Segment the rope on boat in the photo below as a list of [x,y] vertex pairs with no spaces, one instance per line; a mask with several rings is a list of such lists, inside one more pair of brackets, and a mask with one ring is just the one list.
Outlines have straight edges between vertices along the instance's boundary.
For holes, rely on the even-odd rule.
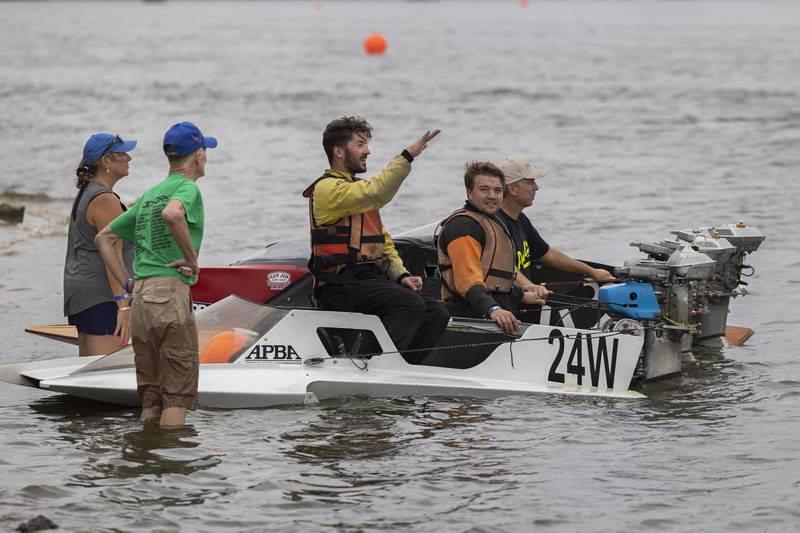
[[546,304],[553,303],[566,307],[571,307],[571,310],[575,310],[583,308],[589,308],[601,311],[605,310],[601,307],[600,307],[597,301],[589,298],[570,296],[571,299],[576,300],[585,300],[584,303],[575,303],[574,301],[564,300],[556,298],[552,294],[546,299]]
[[[386,351],[361,354],[347,354],[336,356],[311,357],[306,360],[312,364],[321,362],[325,360],[344,359],[348,359],[360,370],[367,370],[367,358],[385,355],[397,354],[401,355],[411,353],[441,351],[446,350],[478,347],[487,346],[498,346],[502,344],[509,343],[512,359],[512,367],[513,365],[513,345],[517,343],[532,341],[546,341],[552,339],[549,337],[520,338],[520,336],[501,333],[511,338],[508,340],[499,340],[443,346],[437,346],[430,348],[418,348],[414,349]],[[630,333],[625,331],[621,331],[603,332],[598,330],[599,337],[607,338]],[[566,334],[562,334],[562,338],[567,339],[574,339],[583,334],[579,333],[574,335]],[[359,366],[355,360],[363,360],[364,366]]]
[[[384,355],[397,354],[401,355],[406,354],[481,347],[486,346],[497,346],[508,343],[511,355],[511,363],[514,367],[513,345],[517,343],[531,341],[549,341],[551,337],[522,338],[518,335],[507,334],[498,330],[498,334],[506,335],[510,339],[472,343],[468,343],[434,347],[387,351],[359,354],[345,354],[334,356],[311,357],[305,360],[312,364],[319,363],[325,360],[348,359],[360,370],[364,371],[368,370],[368,358]],[[574,296],[567,296],[574,301],[556,299],[552,296],[561,296],[552,294],[546,300],[557,304],[572,308],[572,310],[587,308],[604,311],[596,300],[589,298]],[[603,338],[616,336],[624,334],[631,334],[630,331],[610,331],[594,330]],[[644,332],[645,330],[661,331],[665,329],[663,324],[657,324],[649,326],[640,323],[640,331]],[[688,324],[680,324],[666,316],[662,316],[667,323],[692,330],[696,328]],[[574,339],[584,333],[572,334],[565,334],[561,336],[565,339]],[[472,328],[486,331],[485,329],[472,326],[460,326],[464,328]],[[363,360],[363,366],[358,365],[357,360]],[[584,303],[575,303],[574,300],[584,300]]]

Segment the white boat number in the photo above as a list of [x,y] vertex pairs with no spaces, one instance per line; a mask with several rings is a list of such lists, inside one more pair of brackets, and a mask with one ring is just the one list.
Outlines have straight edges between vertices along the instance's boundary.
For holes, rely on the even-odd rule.
[[[586,369],[583,363],[583,347],[585,342],[587,351],[590,381],[592,387],[597,387],[599,382],[601,362],[604,370],[606,387],[613,388],[615,375],[619,340],[615,338],[612,342],[610,363],[605,335],[593,339],[591,335],[578,333],[572,340],[572,345],[566,368],[566,373],[576,375],[577,385],[583,385],[583,379],[586,375]],[[548,341],[551,345],[558,342],[558,351],[549,371],[548,380],[552,382],[565,383],[565,374],[558,371],[559,365],[564,355],[566,339],[560,330],[555,329],[550,332]]]

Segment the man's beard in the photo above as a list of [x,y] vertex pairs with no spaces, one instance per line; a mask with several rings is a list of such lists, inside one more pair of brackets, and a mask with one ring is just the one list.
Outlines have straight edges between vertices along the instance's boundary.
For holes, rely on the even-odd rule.
[[362,172],[366,172],[366,167],[362,168],[361,162],[358,156],[348,152],[346,155],[345,162],[348,171],[353,175]]

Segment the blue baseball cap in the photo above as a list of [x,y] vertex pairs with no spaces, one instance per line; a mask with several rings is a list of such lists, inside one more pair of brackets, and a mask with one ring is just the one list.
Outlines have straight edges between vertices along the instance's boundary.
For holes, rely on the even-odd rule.
[[182,122],[173,125],[165,134],[163,143],[165,154],[179,156],[188,155],[196,151],[201,148],[215,148],[218,144],[216,138],[204,136],[198,127],[194,124],[190,122]]
[[107,153],[126,153],[134,149],[137,144],[137,140],[123,140],[118,135],[114,135],[107,133],[98,133],[92,135],[85,143],[83,151],[83,157],[85,165],[92,165],[98,161]]

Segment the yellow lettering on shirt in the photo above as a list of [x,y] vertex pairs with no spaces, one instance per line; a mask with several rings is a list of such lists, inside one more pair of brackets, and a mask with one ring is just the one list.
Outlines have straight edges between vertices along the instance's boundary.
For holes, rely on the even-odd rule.
[[517,269],[522,270],[530,267],[531,263],[530,253],[530,249],[527,239],[523,243],[523,251],[518,250],[516,251],[517,259]]

